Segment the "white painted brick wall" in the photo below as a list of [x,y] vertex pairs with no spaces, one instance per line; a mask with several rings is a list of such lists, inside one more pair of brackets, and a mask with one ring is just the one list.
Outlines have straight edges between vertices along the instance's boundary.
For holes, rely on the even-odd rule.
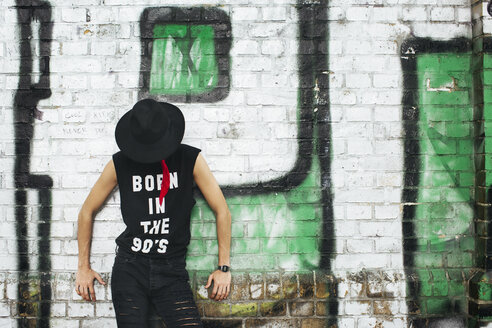
[[[330,45],[336,51],[330,51],[330,68],[335,76],[341,75],[339,84],[330,85],[330,101],[333,109],[337,104],[343,105],[341,118],[332,124],[335,150],[332,165],[333,175],[336,179],[334,185],[335,205],[345,210],[335,212],[337,239],[345,239],[344,253],[338,255],[334,262],[336,270],[357,272],[362,268],[379,268],[388,266],[401,274],[403,268],[401,236],[401,207],[400,203],[403,172],[403,148],[401,136],[401,108],[402,74],[399,62],[399,44],[413,32],[417,36],[439,39],[471,36],[469,3],[465,0],[451,3],[428,0],[424,1],[341,1],[330,1]],[[405,317],[389,321],[373,318],[364,318],[361,314],[366,313],[368,317],[373,315],[375,304],[358,301],[359,294],[346,295],[348,301],[339,305],[339,312],[348,316],[339,320],[339,325],[350,327],[401,327],[405,325]],[[405,302],[397,301],[389,305],[390,311],[397,316],[406,313]],[[401,279],[396,283],[401,296],[405,296],[405,285]],[[339,294],[344,296],[343,285],[339,285]],[[360,120],[368,123],[356,123],[359,114]]]
[[[405,282],[402,277],[385,286],[386,291],[394,291],[396,299],[389,306],[395,317],[391,322],[370,317],[377,305],[360,300],[353,280],[345,273],[387,269],[394,275],[403,275],[401,235],[403,160],[401,114],[402,78],[399,50],[402,41],[411,35],[441,39],[471,36],[471,12],[468,0],[330,0],[329,5],[329,34],[330,102],[333,148],[332,169],[335,229],[338,256],[332,261],[336,274],[347,282],[339,285],[339,295],[349,290],[340,306],[340,327],[370,327],[382,322],[384,327],[403,327],[405,319]],[[55,327],[79,327],[79,320],[65,320],[64,315],[78,318],[111,317],[111,304],[106,302],[93,305],[77,301],[68,272],[73,271],[77,264],[76,225],[78,209],[112,153],[117,150],[113,135],[115,122],[137,101],[140,64],[139,20],[142,10],[147,6],[162,5],[162,1],[134,0],[105,0],[102,7],[99,0],[67,1],[52,1],[54,25],[50,67],[52,96],[38,104],[44,118],[35,122],[31,168],[34,173],[48,174],[54,178],[52,238],[53,269],[57,277],[53,310]],[[233,35],[231,58],[231,89],[227,98],[214,104],[180,104],[187,121],[185,141],[202,149],[218,181],[223,184],[241,184],[279,177],[293,166],[297,149],[297,128],[296,117],[298,94],[297,43],[298,39],[296,1],[288,1],[212,0],[198,3],[194,0],[166,1],[166,6],[218,5],[231,16]],[[1,71],[0,124],[0,186],[0,270],[6,272],[16,266],[15,253],[12,167],[14,162],[12,99],[18,82],[19,56],[15,1],[7,0],[1,3],[0,56]],[[118,207],[119,195],[115,193],[97,219],[94,229],[94,246],[93,267],[103,273],[111,270],[115,238],[123,229]],[[478,12],[483,19],[483,33],[492,33],[492,19],[487,15],[485,1]],[[7,306],[0,302],[0,325],[10,325]],[[110,326],[110,319],[83,320],[82,326],[101,324]],[[14,285],[0,286],[10,300],[17,297]],[[34,208],[36,194],[29,192],[30,203]],[[28,232],[33,235],[35,227],[31,225]],[[97,294],[106,301],[111,297]]]

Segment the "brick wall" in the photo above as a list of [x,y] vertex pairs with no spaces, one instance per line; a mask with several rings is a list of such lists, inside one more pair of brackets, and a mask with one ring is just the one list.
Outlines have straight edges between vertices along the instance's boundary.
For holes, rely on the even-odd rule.
[[[173,102],[182,109],[187,123],[184,142],[200,148],[223,189],[232,213],[232,247],[233,291],[228,302],[217,303],[207,300],[203,285],[217,258],[214,215],[199,194],[192,216],[192,237],[187,260],[192,284],[204,322],[210,327],[401,327],[406,326],[463,327],[479,315],[467,301],[481,298],[469,293],[468,282],[475,272],[486,273],[487,214],[479,205],[487,206],[488,168],[487,128],[489,51],[490,18],[486,1],[450,0],[237,0],[183,1],[85,0],[79,1],[5,0],[0,5],[0,86],[0,154],[0,326],[116,327],[109,288],[96,285],[97,303],[84,302],[74,291],[74,275],[77,265],[76,221],[79,208],[113,152],[117,151],[113,132],[116,122],[139,98],[150,97]],[[116,189],[95,219],[91,264],[108,282],[114,258],[115,239],[124,228],[119,209],[119,195]],[[160,326],[158,317],[152,316],[153,325]],[[488,296],[472,304],[490,301]]]

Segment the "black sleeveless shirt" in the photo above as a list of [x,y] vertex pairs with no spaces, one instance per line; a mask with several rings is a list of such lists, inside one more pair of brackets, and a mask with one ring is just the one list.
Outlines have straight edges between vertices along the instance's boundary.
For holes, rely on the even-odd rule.
[[161,205],[159,201],[159,197],[163,172],[161,162],[147,164],[136,162],[128,158],[120,151],[112,155],[116,171],[120,195],[121,212],[126,228],[116,239],[117,245],[125,250],[147,257],[172,257],[185,255],[190,239],[190,214],[195,202],[193,195],[193,169],[200,149],[182,143],[176,151],[165,160],[168,168],[170,177],[169,189]]

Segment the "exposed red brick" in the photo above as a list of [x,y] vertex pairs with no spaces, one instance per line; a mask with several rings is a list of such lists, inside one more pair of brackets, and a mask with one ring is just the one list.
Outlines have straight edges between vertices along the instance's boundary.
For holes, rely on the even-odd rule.
[[323,319],[314,318],[310,318],[308,319],[303,319],[301,324],[301,328],[325,328],[326,326],[326,321]]
[[285,320],[271,319],[246,319],[245,323],[245,327],[248,328],[298,328],[300,324],[300,322],[296,319]]
[[249,286],[247,276],[246,274],[237,274],[233,275],[233,280],[231,286],[231,291],[229,297],[230,301],[237,301],[248,300],[250,295],[249,292]]
[[204,313],[206,317],[225,317],[230,315],[230,304],[217,302],[211,302],[203,304]]
[[285,316],[287,307],[286,302],[282,301],[278,301],[276,302],[265,302],[260,305],[260,312],[262,316]]
[[326,302],[322,302],[318,301],[317,303],[316,301],[316,315],[319,316],[325,316],[327,313],[327,309],[328,303]]
[[304,298],[312,298],[314,295],[314,277],[312,271],[311,273],[299,274],[299,297]]
[[273,274],[266,274],[265,281],[266,279],[266,284],[265,295],[267,299],[282,299],[282,292],[280,275],[277,273]]
[[293,316],[313,316],[314,314],[314,303],[312,302],[290,302],[289,304],[290,310],[290,314]]
[[297,288],[297,279],[296,275],[292,274],[284,274],[282,277],[282,287],[283,295],[285,299],[292,299],[298,297]]

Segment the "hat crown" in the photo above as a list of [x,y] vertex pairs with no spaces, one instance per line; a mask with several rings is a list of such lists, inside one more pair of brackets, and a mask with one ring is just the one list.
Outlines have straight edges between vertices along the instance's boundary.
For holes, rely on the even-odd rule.
[[164,135],[168,128],[169,122],[165,108],[155,101],[151,99],[144,99],[135,104],[132,111],[130,121],[130,132],[135,139],[141,143],[146,144],[151,144],[155,142]]
[[166,158],[174,152],[178,147],[183,139],[185,127],[185,122],[183,114],[179,108],[169,103],[163,102],[158,102],[152,99],[144,99],[137,102],[132,109],[125,113],[119,120],[115,129],[115,136],[116,142],[121,151],[129,158],[137,162],[146,163],[154,163]]

